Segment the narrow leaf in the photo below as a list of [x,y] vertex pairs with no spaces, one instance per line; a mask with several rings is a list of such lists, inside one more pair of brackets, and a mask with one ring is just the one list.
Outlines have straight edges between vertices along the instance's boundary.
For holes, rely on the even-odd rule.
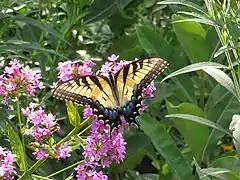
[[25,171],[27,169],[26,158],[25,160],[26,156],[24,150],[24,148],[18,135],[12,127],[8,124],[7,123],[8,133],[8,137],[10,141],[11,148],[13,153],[16,154],[17,158],[17,160],[16,161],[21,171]]
[[50,53],[58,56],[64,59],[68,59],[68,58],[52,49],[47,49],[41,46],[37,43],[29,42],[18,40],[9,40],[9,41],[2,43],[0,43],[0,45],[1,49],[16,48],[21,48],[25,49],[24,48],[33,50],[37,50]]
[[39,28],[46,31],[55,36],[61,40],[69,45],[70,45],[70,43],[66,41],[62,35],[58,32],[56,31],[52,25],[43,23],[42,22],[25,16],[21,16],[17,15],[18,16],[12,16],[11,19],[24,22],[28,24],[30,24]]
[[236,97],[237,97],[237,95],[234,84],[229,76],[224,72],[219,69],[218,69],[214,67],[210,67],[202,69],[211,76],[219,83],[228,90]]
[[202,7],[198,6],[198,5],[193,3],[189,1],[183,0],[164,0],[166,1],[161,1],[156,4],[163,5],[183,5],[194,9],[203,13],[206,13]]
[[232,46],[226,45],[221,47],[220,47],[214,55],[214,58],[218,57],[218,56],[227,51],[229,51],[233,49],[236,49]]
[[165,80],[178,75],[186,73],[195,71],[199,70],[203,70],[203,69],[211,67],[218,68],[228,69],[228,67],[224,65],[218,63],[212,62],[198,62],[200,63],[196,63],[186,66],[185,67],[178,70],[170,74],[163,79],[162,80],[161,82],[165,81]]
[[240,145],[240,142],[234,138],[232,134],[228,131],[223,128],[217,124],[205,118],[200,117],[192,115],[186,114],[169,114],[171,115],[166,115],[167,118],[175,118],[184,119],[192,121],[203,124],[210,127],[220,131],[226,134],[235,139],[238,144]]
[[207,177],[200,167],[195,158],[194,158],[193,162],[196,168],[196,170],[198,174],[200,180],[212,180],[208,177]]

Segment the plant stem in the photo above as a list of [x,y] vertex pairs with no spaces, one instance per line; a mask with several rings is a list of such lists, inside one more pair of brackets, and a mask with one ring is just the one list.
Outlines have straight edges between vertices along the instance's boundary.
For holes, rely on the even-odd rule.
[[17,106],[17,113],[19,126],[20,134],[21,139],[23,148],[24,160],[25,161],[24,170],[27,171],[28,167],[26,157],[25,141],[24,139],[23,128],[21,117],[21,111],[20,106],[19,95],[17,95],[16,108]]
[[83,162],[84,161],[79,161],[71,165],[56,172],[47,176],[47,178],[49,178],[54,176],[60,173],[65,171],[66,170],[70,169],[75,166]]
[[[24,180],[28,177],[27,176],[31,175],[34,171],[44,163],[47,159],[41,159],[43,160],[38,160],[36,163],[31,166],[31,168],[20,177],[19,180]],[[75,127],[71,132],[60,141],[57,143],[57,147],[58,146],[69,139],[74,135],[77,134],[77,133],[81,127],[80,125],[79,127]]]

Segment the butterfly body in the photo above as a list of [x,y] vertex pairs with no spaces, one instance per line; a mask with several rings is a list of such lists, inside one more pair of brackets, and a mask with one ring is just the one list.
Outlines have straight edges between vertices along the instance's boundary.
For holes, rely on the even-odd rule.
[[155,79],[157,75],[164,71],[167,66],[167,62],[159,58],[149,58],[151,59],[137,60],[132,62],[125,66],[121,69],[115,74],[108,73],[108,76],[96,75],[82,76],[71,79],[65,82],[61,81],[57,84],[57,87],[53,91],[53,96],[57,97],[57,98],[85,105],[88,104],[93,109],[95,114],[107,124],[109,124],[112,128],[122,124],[121,118],[123,117],[129,124],[136,123],[136,117],[139,116],[139,111],[142,106],[141,103],[143,99],[143,89]]

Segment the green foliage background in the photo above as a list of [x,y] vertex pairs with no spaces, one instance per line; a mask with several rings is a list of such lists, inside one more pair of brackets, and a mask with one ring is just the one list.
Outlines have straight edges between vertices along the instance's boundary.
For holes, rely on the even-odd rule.
[[[115,164],[105,170],[111,180],[126,179],[160,180],[223,179],[234,180],[240,179],[240,162],[236,155],[240,155],[238,148],[238,138],[228,130],[233,116],[240,113],[239,42],[240,33],[239,24],[240,19],[239,12],[240,5],[237,1],[223,0],[169,0],[165,1],[157,0],[63,0],[51,1],[41,0],[37,1],[31,0],[2,0],[0,4],[0,73],[11,58],[17,58],[37,71],[41,72],[46,87],[34,100],[38,102],[46,109],[57,115],[62,130],[56,135],[59,141],[73,129],[73,125],[78,126],[82,115],[80,107],[77,111],[70,103],[67,110],[64,102],[52,98],[50,87],[57,77],[57,63],[61,61],[91,59],[100,67],[111,54],[119,54],[122,59],[131,60],[137,58],[160,57],[168,61],[169,66],[163,75],[159,76],[155,82],[157,89],[155,93],[155,98],[149,101],[148,113],[143,114],[139,119],[141,130],[131,128],[124,133],[128,143],[126,160],[120,165]],[[25,154],[31,171],[26,171],[26,166],[23,162],[23,148],[20,140],[15,112],[8,112],[0,107],[1,129],[0,145],[8,147],[18,154],[19,175],[25,171],[28,179],[71,179],[73,175],[73,165],[83,159],[82,154],[81,140],[77,138],[72,143],[74,150],[70,158],[63,161],[47,160],[40,166],[36,168],[31,168],[35,161],[29,148]],[[231,145],[234,136],[236,150],[225,152],[222,147],[223,143]],[[21,107],[26,107],[31,100],[27,97],[22,99]],[[78,111],[81,116],[73,116]],[[89,134],[85,132],[81,137],[85,137]],[[12,126],[6,125],[6,121]],[[239,125],[236,129],[240,129]]]

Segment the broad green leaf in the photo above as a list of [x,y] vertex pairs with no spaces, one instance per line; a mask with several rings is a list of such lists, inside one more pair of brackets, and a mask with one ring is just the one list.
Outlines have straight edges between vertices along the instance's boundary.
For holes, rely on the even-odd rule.
[[214,67],[209,67],[202,69],[211,76],[219,83],[228,90],[236,97],[237,97],[236,89],[234,85],[234,84],[229,76],[225,73],[219,69],[218,69]]
[[135,26],[135,27],[139,41],[144,50],[148,53],[149,56],[156,57],[161,57],[165,59],[170,56],[172,52],[172,48],[170,44],[166,42],[162,36],[153,29],[148,26]]
[[[204,61],[208,61],[210,54],[208,47],[208,43],[206,39],[206,33],[204,29],[202,28],[201,24],[194,22],[184,22],[180,23],[174,23],[173,26],[175,32],[182,46],[186,53],[189,57],[192,63],[194,63]],[[185,18],[181,16],[173,15],[172,18],[173,21],[184,20]]]
[[194,157],[194,161],[193,161],[196,168],[196,170],[198,174],[200,180],[212,180],[208,177],[207,177],[200,167],[195,158]]
[[207,68],[212,68],[210,67],[219,68],[228,69],[228,67],[224,65],[213,62],[198,62],[200,63],[195,63],[184,67],[170,74],[163,79],[162,80],[161,82],[165,81],[165,80],[178,75],[199,70],[203,70]]
[[[174,123],[176,127],[180,132],[183,136],[188,146],[193,152],[194,156],[199,160],[200,160],[205,145],[211,131],[212,130],[208,127],[201,124],[183,119],[180,120],[176,118],[171,118],[171,119]],[[173,106],[169,101],[167,104],[168,114],[185,114],[189,113],[189,114],[201,117],[205,117],[204,113],[199,107],[189,103],[183,103],[177,106]],[[201,134],[201,136],[198,135]]]
[[16,154],[17,158],[16,156],[16,161],[21,171],[25,171],[27,168],[26,156],[25,153],[24,148],[20,139],[18,135],[12,127],[8,124],[7,123],[8,133],[8,137],[10,141],[11,148],[13,153]]
[[[129,137],[126,137],[127,144],[127,148],[126,146],[127,153],[124,162],[119,165],[112,167],[111,166],[111,171],[118,172],[123,172],[127,170],[131,170],[135,168],[136,166],[140,164],[143,158],[146,154],[146,150],[144,149],[151,143],[150,139],[144,134],[142,133],[138,133],[134,135]],[[139,143],[140,142],[142,143]]]
[[183,5],[194,9],[202,13],[205,13],[204,9],[196,4],[186,0],[164,0],[166,1],[161,1],[156,4],[163,5],[163,4],[166,5]]
[[177,147],[167,131],[166,130],[161,123],[160,123],[147,114],[144,114],[139,117],[139,121],[141,129],[149,136],[153,144],[157,150],[164,158],[169,167],[169,168],[173,175],[173,179],[177,180],[181,180],[192,179],[191,171],[191,167],[186,163],[180,151]]
[[118,39],[113,42],[113,46],[112,47],[109,51],[109,55],[113,54],[117,52],[121,55],[121,58],[126,59],[133,59],[137,57],[137,56],[145,51],[143,49],[140,45],[136,34],[132,34],[134,35],[124,35],[119,37]]
[[70,122],[73,126],[77,126],[80,125],[81,120],[80,116],[78,112],[78,106],[75,104],[71,102],[66,102],[66,104],[68,116]]

